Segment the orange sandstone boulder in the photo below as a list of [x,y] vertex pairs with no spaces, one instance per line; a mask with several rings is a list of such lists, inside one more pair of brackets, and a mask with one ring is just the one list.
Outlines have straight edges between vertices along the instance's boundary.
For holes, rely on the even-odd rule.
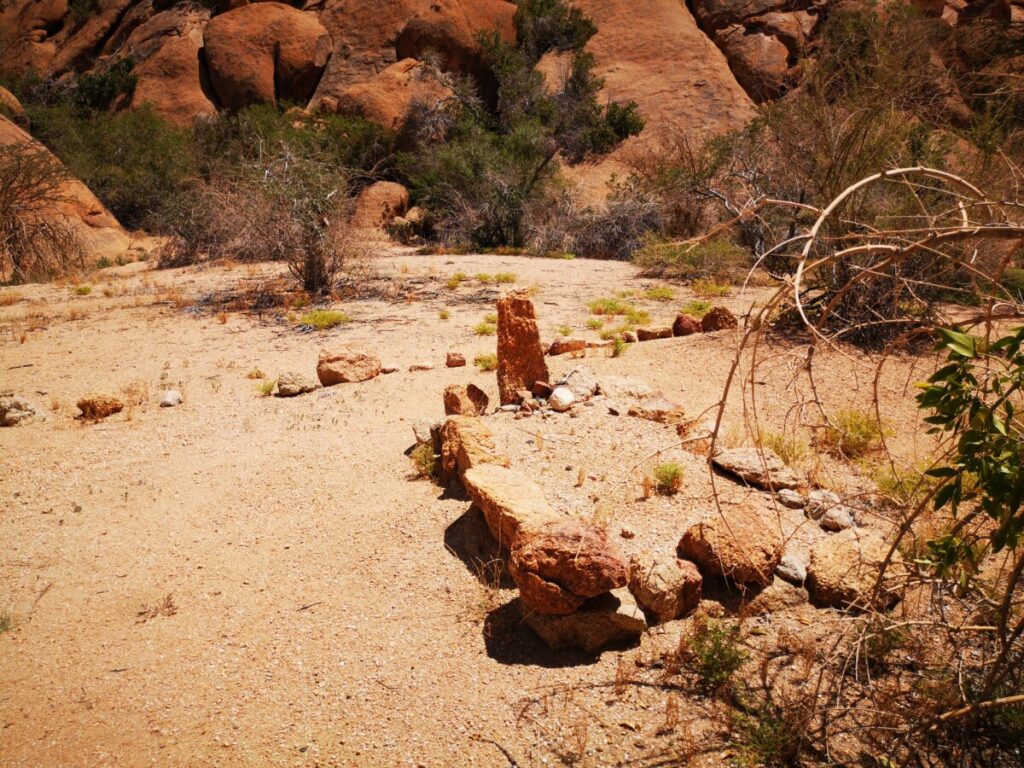
[[497,374],[501,405],[520,403],[519,391],[531,388],[535,382],[550,380],[540,341],[534,308],[527,291],[512,291],[497,302],[498,317],[497,340],[498,369]]

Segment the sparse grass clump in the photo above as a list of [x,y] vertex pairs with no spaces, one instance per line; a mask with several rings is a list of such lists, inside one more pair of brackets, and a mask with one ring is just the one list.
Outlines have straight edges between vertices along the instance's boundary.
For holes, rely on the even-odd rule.
[[557,332],[563,337],[567,337],[571,335],[573,331],[572,327],[568,325],[562,325],[557,328]]
[[79,284],[81,285],[76,285],[71,288],[72,293],[78,296],[86,296],[90,294],[92,290],[91,285],[85,284]]
[[721,279],[744,273],[748,268],[751,260],[747,251],[727,238],[719,237],[697,243],[666,241],[649,236],[641,249],[634,254],[633,261],[646,275],[689,280],[714,278]]
[[440,320],[446,320],[450,319],[451,314],[449,310],[445,309],[441,309],[438,314]]
[[675,290],[669,286],[656,286],[647,290],[645,294],[646,298],[656,301],[670,301],[674,299],[675,295]]
[[721,283],[708,279],[702,279],[694,282],[691,287],[692,291],[699,297],[704,298],[710,298],[727,296],[731,290],[731,286],[727,284]]
[[264,381],[256,385],[256,388],[260,396],[265,397],[270,397],[276,387],[277,379]]
[[740,750],[734,764],[740,768],[796,766],[806,738],[807,714],[804,708],[796,704],[776,706],[769,701],[748,709],[749,713],[740,715],[732,721],[737,731],[736,742]]
[[350,317],[343,312],[335,310],[313,310],[302,315],[300,319],[300,324],[311,327],[317,330],[325,330],[350,322]]
[[701,299],[696,299],[689,302],[681,308],[681,312],[697,319],[702,319],[712,307],[711,302]]
[[612,349],[612,357],[617,358],[623,356],[628,348],[628,344],[620,334],[614,337]]
[[604,320],[598,317],[592,317],[587,320],[587,327],[592,330],[599,330],[603,328],[604,324]]
[[773,432],[761,431],[760,436],[760,444],[762,448],[770,450],[780,457],[786,465],[793,467],[798,466],[809,459],[812,453],[809,444],[795,437]]
[[651,475],[658,493],[665,495],[675,495],[682,487],[684,472],[683,467],[677,463],[671,462],[661,464],[654,467],[651,471]]
[[411,459],[418,476],[424,479],[438,480],[439,476],[436,456],[431,445],[427,443],[421,443],[414,448],[410,454]]
[[266,378],[266,374],[258,367],[253,367],[246,375],[246,377],[251,380],[258,380]]
[[820,437],[819,442],[824,449],[848,458],[857,458],[878,447],[881,443],[885,432],[873,415],[856,409],[842,409],[832,416]]
[[13,624],[12,619],[9,613],[5,612],[0,612],[0,634],[4,633],[8,631],[12,628]]
[[477,355],[474,359],[474,363],[480,371],[485,372],[496,370],[498,363],[497,355],[492,353],[491,353]]
[[746,653],[740,645],[740,627],[738,623],[722,620],[708,620],[696,619],[689,638],[684,637],[681,641],[685,646],[683,655],[708,689],[716,690],[727,684],[746,659]]
[[485,320],[474,326],[474,333],[479,336],[493,336],[496,332],[496,326],[492,323],[488,322]]
[[484,316],[484,321],[493,325],[496,325],[498,321],[497,313],[489,313]]
[[625,315],[626,322],[633,326],[644,325],[650,322],[650,315],[647,311],[633,307],[630,307]]
[[516,282],[518,276],[514,273],[508,272],[499,272],[494,277],[495,282],[499,284],[511,284]]
[[591,301],[588,305],[590,312],[595,315],[624,315],[630,310],[630,305],[616,298],[601,298]]
[[494,280],[494,276],[488,273],[477,273],[474,278],[481,283],[487,284]]
[[446,282],[447,287],[452,290],[458,289],[462,283],[467,279],[466,273],[460,271],[455,273],[448,278]]

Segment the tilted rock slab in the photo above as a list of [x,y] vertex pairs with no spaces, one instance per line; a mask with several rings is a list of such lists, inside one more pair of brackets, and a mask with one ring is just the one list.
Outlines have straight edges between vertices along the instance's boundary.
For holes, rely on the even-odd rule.
[[549,375],[540,341],[533,303],[526,291],[512,291],[497,302],[498,323],[497,328],[497,351],[498,361],[497,378],[501,405],[518,404],[520,400],[518,390],[529,390],[536,381],[549,381]]
[[673,558],[655,558],[650,552],[643,552],[630,558],[627,573],[629,589],[640,605],[655,615],[659,622],[670,621],[692,611],[699,605],[701,597],[702,577],[694,562]]
[[381,372],[381,361],[376,356],[354,351],[344,351],[337,353],[321,351],[317,367],[317,375],[320,382],[323,386],[330,386],[342,383],[362,382],[377,377]]
[[716,467],[736,476],[748,484],[767,489],[793,489],[799,486],[799,479],[777,454],[767,449],[759,450],[755,448],[738,448],[724,450],[715,455],[711,461]]
[[739,584],[766,585],[770,582],[782,556],[783,542],[778,530],[769,521],[768,513],[748,505],[724,508],[721,513],[696,524],[686,531],[678,545],[678,556],[697,562],[705,576],[717,576]]
[[874,590],[881,566],[891,547],[877,532],[863,529],[851,528],[830,536],[812,546],[807,572],[806,587],[813,603],[820,606],[860,609],[870,608],[887,609],[898,603],[900,597],[896,590],[895,582],[904,571],[904,564],[898,553],[894,554],[877,595]]
[[443,392],[443,401],[446,415],[470,415],[477,416],[482,415],[486,412],[489,402],[487,394],[481,389],[473,384],[463,385],[454,384],[448,386]]
[[472,416],[451,416],[442,425],[440,431],[441,441],[442,477],[447,480],[454,476],[462,478],[469,469],[484,464],[495,464],[505,467],[509,467],[509,459],[496,452],[492,433],[479,418]]
[[522,473],[496,463],[481,463],[465,471],[463,478],[464,487],[476,505],[480,508],[492,534],[502,547],[510,549],[523,537],[535,534],[546,524],[557,520],[558,516],[547,501],[541,488],[533,481]]
[[627,589],[616,589],[584,602],[578,611],[567,615],[544,614],[529,610],[524,604],[524,620],[545,643],[553,649],[577,648],[594,655],[605,647],[614,643],[627,643],[636,640],[647,628],[646,618]]

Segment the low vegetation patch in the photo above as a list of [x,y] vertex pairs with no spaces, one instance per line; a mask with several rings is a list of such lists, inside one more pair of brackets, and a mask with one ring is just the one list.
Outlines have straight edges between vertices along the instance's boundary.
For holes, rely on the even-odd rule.
[[841,409],[834,414],[819,437],[819,443],[824,449],[847,458],[857,458],[881,446],[882,441],[886,433],[874,415],[857,409]]
[[700,299],[690,301],[682,307],[680,311],[684,314],[688,315],[697,319],[702,319],[712,307],[710,301]]
[[497,355],[493,353],[479,354],[474,359],[474,363],[479,370],[483,372],[489,372],[497,369],[498,363]]
[[684,659],[698,675],[706,688],[710,690],[717,690],[728,684],[747,658],[745,650],[741,647],[739,623],[725,620],[709,619],[696,619],[690,635],[681,639],[685,645],[682,649]]
[[304,326],[309,326],[317,330],[325,330],[350,322],[351,318],[342,311],[334,310],[313,310],[303,314],[300,319],[300,324]]
[[431,445],[427,443],[421,443],[414,448],[410,454],[410,457],[418,477],[425,479],[436,480],[439,478],[438,462]]
[[684,469],[680,464],[672,462],[673,463],[664,463],[656,466],[651,470],[651,474],[656,490],[663,495],[673,495],[679,492],[682,487],[684,475]]
[[479,336],[493,336],[496,332],[496,325],[485,320],[476,324],[473,329],[474,333]]

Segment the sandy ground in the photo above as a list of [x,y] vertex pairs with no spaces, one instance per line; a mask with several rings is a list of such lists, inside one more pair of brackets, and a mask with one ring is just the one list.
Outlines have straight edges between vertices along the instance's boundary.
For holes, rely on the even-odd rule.
[[[544,338],[566,323],[586,337],[587,300],[650,286],[628,264],[486,256],[421,256],[399,250],[376,260],[388,291],[341,303],[352,322],[325,332],[302,332],[285,311],[219,313],[221,298],[281,273],[276,266],[156,271],[134,264],[95,275],[87,297],[59,285],[0,289],[0,390],[24,394],[47,412],[47,421],[0,431],[0,606],[13,624],[0,638],[0,763],[6,766],[125,766],[556,765],[674,764],[706,730],[719,733],[721,713],[710,702],[684,701],[684,724],[665,730],[664,691],[609,689],[618,671],[678,641],[682,621],[657,628],[635,649],[605,652],[598,660],[548,652],[513,616],[514,591],[483,586],[455,552],[469,505],[464,498],[413,476],[407,457],[414,422],[442,418],[441,392],[448,383],[473,381],[496,398],[495,374],[443,367],[447,350],[473,355],[494,350],[494,339],[472,333],[505,286],[444,286],[452,272],[515,272],[518,286],[532,286]],[[685,525],[712,509],[710,481],[702,457],[676,449],[673,429],[593,408],[547,420],[489,416],[502,449],[534,474],[558,507],[637,531],[622,547],[671,553]],[[641,378],[695,415],[717,403],[732,360],[735,335],[726,333],[636,344],[621,359],[593,349],[584,360],[552,359],[555,374],[583,362],[595,372]],[[362,384],[341,385],[293,399],[261,398],[247,372],[299,370],[313,377],[318,350],[346,345],[375,352],[399,371]],[[808,397],[801,349],[778,345],[752,384],[768,422],[792,424],[811,415],[792,405]],[[637,500],[646,457],[665,448],[687,468],[686,485],[678,496]],[[869,403],[873,369],[841,359],[818,382],[837,405]],[[76,421],[75,401],[92,390],[124,394],[139,403],[97,425]],[[913,417],[906,364],[882,379],[895,413]],[[679,288],[674,302],[639,301],[663,325],[692,294]],[[821,532],[779,513],[786,534],[810,540]],[[185,403],[171,410],[156,407],[162,389],[181,389]],[[746,312],[757,293],[721,300],[737,312]],[[833,614],[807,608],[802,623],[826,623]],[[908,456],[916,447],[907,429],[895,436]],[[715,750],[699,760],[720,765],[729,755]],[[727,498],[738,501],[749,492],[729,483]],[[416,363],[434,364],[432,371],[407,372]]]

